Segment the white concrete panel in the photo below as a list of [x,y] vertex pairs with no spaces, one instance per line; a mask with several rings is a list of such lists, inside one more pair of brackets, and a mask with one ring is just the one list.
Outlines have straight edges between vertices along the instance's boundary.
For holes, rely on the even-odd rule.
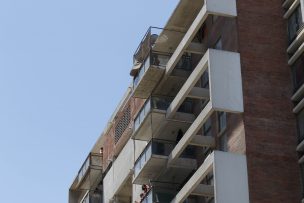
[[146,141],[134,140],[134,161],[135,159],[134,164],[135,162],[141,154],[147,145],[148,142]]
[[236,1],[237,0],[205,0],[206,4],[208,13],[222,16],[233,17],[237,16]]
[[134,145],[133,140],[130,139],[124,147],[123,149],[115,161],[112,168],[114,168],[114,194],[116,194],[121,188],[125,182],[132,173],[134,162]]
[[209,49],[207,54],[209,54],[209,70],[210,92],[210,99],[212,103],[212,106],[215,111],[223,111],[230,112],[239,113],[244,111],[243,102],[242,83],[241,70],[240,57],[239,53],[225,51],[212,49]]
[[108,203],[112,201],[114,197],[114,196],[118,194],[120,190],[124,187],[124,185],[128,179],[133,173],[134,157],[134,141],[130,139],[124,147],[119,155],[106,175],[103,181],[104,185],[104,203]]
[[247,167],[246,156],[244,155],[230,153],[217,151],[214,151],[214,161],[213,165],[214,175],[215,199],[215,203],[249,203],[248,177],[247,172]]
[[136,202],[134,201],[140,202],[140,195],[142,192],[142,185],[133,184],[132,198],[132,202]]
[[106,203],[110,203],[110,200],[113,198],[114,194],[114,171],[112,166],[111,168],[106,175],[103,180],[103,185],[104,185],[103,189],[104,191],[104,196],[103,194],[104,201],[102,202]]

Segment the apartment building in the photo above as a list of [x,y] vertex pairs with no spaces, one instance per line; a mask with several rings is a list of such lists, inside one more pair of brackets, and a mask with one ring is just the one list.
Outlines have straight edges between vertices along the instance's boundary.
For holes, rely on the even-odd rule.
[[164,28],[150,27],[144,36],[133,56],[134,65],[130,71],[133,81],[104,130],[81,167],[69,190],[69,203],[151,203],[155,202],[168,203],[284,203],[304,202],[303,178],[304,164],[304,44],[303,16],[304,0],[180,0]]

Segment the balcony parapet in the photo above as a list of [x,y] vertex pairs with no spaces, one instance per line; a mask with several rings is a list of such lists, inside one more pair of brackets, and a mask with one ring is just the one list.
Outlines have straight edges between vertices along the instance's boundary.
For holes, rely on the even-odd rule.
[[[134,77],[133,84],[133,96],[140,98],[148,98],[155,87],[165,72],[165,68],[174,50],[184,35],[184,33],[177,31],[153,27],[150,27],[144,37],[136,51],[133,58],[133,62],[134,64],[130,74]],[[175,67],[186,72],[191,70],[191,57],[184,55],[179,62]]]
[[171,102],[173,98],[165,97],[151,96],[145,103],[137,115],[134,120],[134,126],[132,138],[135,139],[149,141],[153,138],[158,138],[158,130],[161,126],[165,126],[169,129],[179,128],[182,129],[187,129],[194,120],[194,116],[192,113],[192,100],[190,99],[186,100],[182,103],[174,117],[168,120],[167,121],[165,117],[167,108],[169,107]]
[[[206,158],[204,162],[177,194],[171,203],[181,203],[185,201],[187,197],[191,195],[198,196],[205,196],[207,197],[214,196],[214,203],[249,203],[249,197],[248,180],[247,167],[246,156],[244,155],[230,153],[226,152],[215,151]],[[208,174],[213,174],[213,184],[207,185],[202,184],[202,181],[206,178]]]
[[[168,156],[171,152],[176,144],[176,142],[167,140],[152,139],[143,151],[142,153],[136,161],[134,167],[134,175],[133,184],[149,184],[150,180],[156,180],[160,174],[160,170],[166,168]],[[187,148],[179,160],[179,164],[176,165],[175,168],[170,170],[170,175],[167,175],[161,180],[166,182],[170,181],[170,178],[174,177],[175,181],[183,182],[186,174],[189,174],[197,167],[196,160],[194,157],[194,148]]]

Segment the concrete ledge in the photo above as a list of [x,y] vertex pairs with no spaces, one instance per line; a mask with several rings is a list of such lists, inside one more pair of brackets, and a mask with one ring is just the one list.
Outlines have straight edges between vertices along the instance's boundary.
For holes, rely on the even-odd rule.
[[284,15],[284,17],[283,15],[284,19],[288,19],[290,16],[294,11],[300,3],[300,0],[295,0]]

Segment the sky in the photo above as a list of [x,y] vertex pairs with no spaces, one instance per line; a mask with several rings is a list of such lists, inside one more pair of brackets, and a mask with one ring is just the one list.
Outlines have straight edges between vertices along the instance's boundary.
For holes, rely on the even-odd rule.
[[108,121],[131,81],[129,74],[132,64],[132,56],[142,38],[149,26],[164,26],[179,0],[77,0],[0,0],[0,190],[1,202],[10,203],[52,203],[56,202],[61,203],[68,202],[68,191],[69,187],[86,157]]

